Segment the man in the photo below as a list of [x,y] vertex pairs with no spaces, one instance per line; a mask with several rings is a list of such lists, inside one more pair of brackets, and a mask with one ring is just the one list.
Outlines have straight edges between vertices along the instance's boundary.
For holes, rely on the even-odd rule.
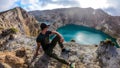
[[[64,38],[57,32],[55,31],[48,31],[48,29],[49,25],[44,24],[46,23],[41,23],[40,27],[41,29],[41,31],[36,40],[37,44],[37,46],[35,56],[39,55],[38,54],[38,52],[40,48],[40,46],[42,46],[42,50],[43,48],[45,54],[57,60],[62,63],[66,64],[67,65],[74,66],[65,60],[59,57],[54,53],[53,54],[53,49],[56,45],[58,41],[60,48],[61,46],[62,52],[69,52],[69,50],[66,50],[63,45]],[[49,38],[49,37],[51,34],[55,34],[56,35],[50,43]]]

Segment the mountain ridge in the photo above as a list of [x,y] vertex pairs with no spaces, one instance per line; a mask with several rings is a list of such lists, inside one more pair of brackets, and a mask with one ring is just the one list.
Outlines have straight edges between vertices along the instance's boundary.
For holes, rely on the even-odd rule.
[[28,13],[32,15],[40,22],[47,22],[45,21],[52,23],[50,24],[55,25],[56,29],[63,25],[68,24],[72,24],[70,23],[74,24],[86,26],[91,27],[96,29],[101,30],[106,33],[115,38],[120,37],[119,32],[120,34],[120,23],[119,25],[120,20],[120,16],[113,16],[109,15],[102,10],[101,9],[85,8],[74,7],[72,8],[63,8],[59,9],[47,10],[37,11],[39,10],[35,11],[31,11]]

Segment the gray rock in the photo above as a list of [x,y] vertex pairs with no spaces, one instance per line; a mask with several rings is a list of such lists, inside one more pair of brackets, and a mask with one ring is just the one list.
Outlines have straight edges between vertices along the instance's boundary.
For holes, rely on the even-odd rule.
[[96,52],[97,52],[97,57],[101,68],[120,68],[120,55],[119,54],[120,50],[117,50],[117,49],[114,45],[113,43],[112,45],[112,41],[107,42],[105,41],[103,42],[101,42]]

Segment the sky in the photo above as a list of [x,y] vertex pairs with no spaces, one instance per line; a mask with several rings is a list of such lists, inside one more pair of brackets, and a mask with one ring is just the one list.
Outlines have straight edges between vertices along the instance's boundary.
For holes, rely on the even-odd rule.
[[109,14],[115,16],[120,16],[120,7],[119,9],[120,5],[120,0],[0,0],[0,12],[8,10],[15,7],[21,7],[28,11],[39,10],[50,10],[58,8],[64,8],[77,7],[86,8],[90,7],[96,9],[101,9],[108,13]]

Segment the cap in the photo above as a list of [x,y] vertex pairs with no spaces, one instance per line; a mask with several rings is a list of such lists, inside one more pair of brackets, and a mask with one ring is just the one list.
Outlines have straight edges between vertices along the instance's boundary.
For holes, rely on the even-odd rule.
[[43,31],[43,29],[48,27],[51,26],[44,23],[41,23],[40,27]]

